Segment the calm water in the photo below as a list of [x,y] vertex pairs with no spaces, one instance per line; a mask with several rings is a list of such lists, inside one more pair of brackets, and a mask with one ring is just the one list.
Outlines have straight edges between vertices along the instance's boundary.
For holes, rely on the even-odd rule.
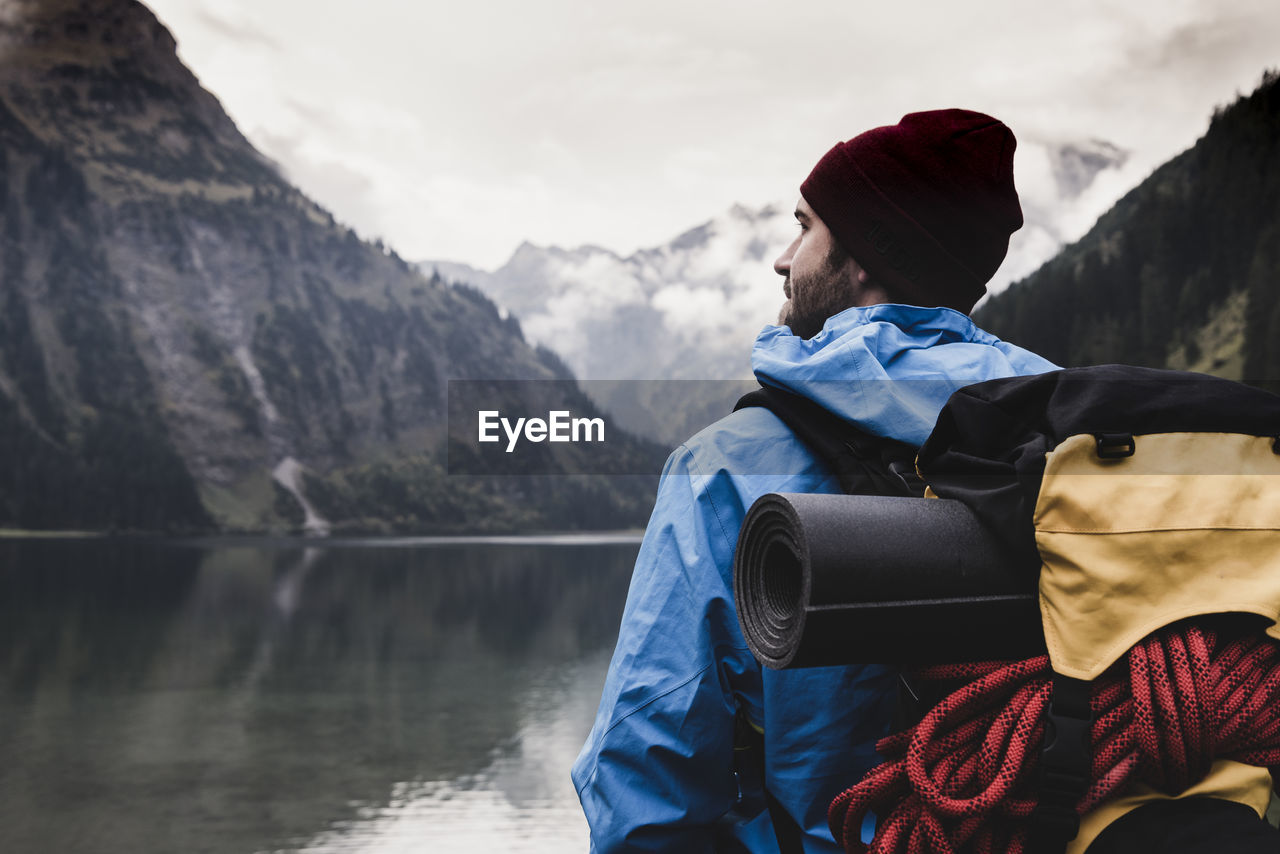
[[586,828],[567,774],[594,714],[638,545],[630,541],[453,542],[369,541],[305,548],[297,541],[194,542],[0,541],[0,852],[375,852],[586,851]]

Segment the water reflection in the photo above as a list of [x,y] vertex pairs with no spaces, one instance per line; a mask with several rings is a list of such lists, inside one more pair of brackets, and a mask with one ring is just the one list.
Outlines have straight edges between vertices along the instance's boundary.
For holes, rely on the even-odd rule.
[[526,695],[521,717],[525,722],[517,736],[493,751],[492,762],[478,773],[447,780],[402,783],[396,786],[388,803],[361,808],[359,820],[342,822],[298,847],[305,852],[378,852],[397,854],[422,851],[424,839],[432,841],[432,850],[457,851],[569,852],[587,850],[587,830],[565,772],[565,758],[575,755],[591,722],[608,656],[603,650]]
[[70,851],[472,851],[490,842],[529,851],[583,850],[586,835],[566,775],[588,727],[625,596],[635,543],[578,546],[398,543],[395,547],[299,548],[294,543],[194,544],[173,543],[0,541],[0,851]]

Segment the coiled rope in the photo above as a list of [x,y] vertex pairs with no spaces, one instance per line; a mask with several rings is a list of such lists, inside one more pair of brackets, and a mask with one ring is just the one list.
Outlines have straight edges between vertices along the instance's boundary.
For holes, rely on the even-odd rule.
[[[1037,803],[1037,773],[1053,683],[1048,655],[1022,661],[933,667],[919,672],[921,679],[932,681],[972,680],[931,709],[915,727],[882,740],[876,748],[887,760],[834,800],[827,816],[836,841],[848,851],[881,854],[1019,854],[1026,849],[1028,818]],[[1204,777],[1215,758],[1274,768],[1280,764],[1280,646],[1261,634],[1220,641],[1216,632],[1183,623],[1148,636],[1127,653],[1127,668],[1119,662],[1095,682],[1090,705],[1093,713],[1091,786],[1076,808],[1081,815],[1137,780],[1173,794]],[[861,823],[868,810],[882,817],[871,845],[861,843]]]

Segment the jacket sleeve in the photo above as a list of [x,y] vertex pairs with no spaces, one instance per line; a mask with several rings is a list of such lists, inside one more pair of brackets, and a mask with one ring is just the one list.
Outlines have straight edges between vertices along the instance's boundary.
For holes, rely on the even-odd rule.
[[634,569],[619,636],[592,731],[571,773],[590,826],[593,851],[711,851],[714,822],[732,807],[738,794],[733,772],[732,723],[736,689],[744,688],[758,697],[760,674],[738,629],[731,593],[731,561],[736,532],[723,529],[715,500],[732,501],[731,491],[716,495],[715,478],[697,473],[691,452],[682,447],[667,460],[655,505]]

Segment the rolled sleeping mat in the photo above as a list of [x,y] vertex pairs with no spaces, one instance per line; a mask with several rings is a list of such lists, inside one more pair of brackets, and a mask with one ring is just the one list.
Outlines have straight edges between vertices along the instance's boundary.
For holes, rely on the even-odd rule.
[[1038,566],[1013,566],[964,503],[945,499],[815,494],[766,494],[749,508],[738,540],[734,564],[734,587],[740,626],[755,657],[773,669],[862,663],[921,664],[1025,658],[1045,651],[1037,594]]

